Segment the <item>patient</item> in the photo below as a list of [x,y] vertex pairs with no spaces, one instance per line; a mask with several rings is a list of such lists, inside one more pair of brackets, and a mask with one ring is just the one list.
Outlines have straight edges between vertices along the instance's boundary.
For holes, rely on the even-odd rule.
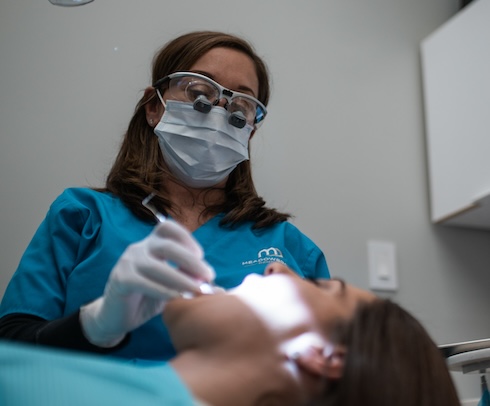
[[312,281],[301,279],[279,262],[266,266],[265,275],[249,275],[240,286],[224,294],[204,295],[191,299],[173,299],[166,305],[163,316],[179,354],[169,363],[142,364],[76,353],[4,342],[0,344],[0,398],[3,406],[23,406],[43,404],[52,406],[79,405],[202,405],[223,406],[286,405],[459,406],[458,398],[444,361],[436,346],[418,322],[398,305],[336,279]]

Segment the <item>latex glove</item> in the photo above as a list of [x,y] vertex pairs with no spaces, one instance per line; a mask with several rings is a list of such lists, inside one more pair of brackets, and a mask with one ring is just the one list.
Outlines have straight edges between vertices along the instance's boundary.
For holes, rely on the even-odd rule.
[[187,230],[175,222],[168,220],[157,225],[151,234],[142,241],[129,245],[111,271],[103,296],[80,308],[80,321],[85,336],[92,344],[102,347],[113,347],[123,340],[126,334],[143,324],[161,312],[169,299],[180,296],[182,292],[199,292],[199,286],[203,281],[210,282],[214,277],[214,270],[204,261],[202,248]]

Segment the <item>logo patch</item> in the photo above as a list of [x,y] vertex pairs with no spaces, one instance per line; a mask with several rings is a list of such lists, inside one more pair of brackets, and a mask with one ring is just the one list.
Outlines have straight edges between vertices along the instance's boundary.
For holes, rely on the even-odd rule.
[[266,264],[274,262],[280,262],[284,264],[286,263],[282,259],[283,255],[281,250],[275,247],[270,247],[259,250],[257,254],[257,258],[246,261],[242,261],[242,266],[249,266]]

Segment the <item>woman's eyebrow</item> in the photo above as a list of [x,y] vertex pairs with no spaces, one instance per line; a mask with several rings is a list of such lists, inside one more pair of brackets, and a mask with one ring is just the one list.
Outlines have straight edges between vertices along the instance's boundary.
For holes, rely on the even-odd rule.
[[[252,89],[247,86],[243,85],[239,85],[238,90],[228,89],[234,92],[239,92],[247,94],[249,94],[254,97],[256,98],[255,93]],[[213,75],[207,72],[198,70],[194,70],[196,71],[191,71],[191,72],[200,74],[208,77],[218,83],[222,86],[216,79]]]

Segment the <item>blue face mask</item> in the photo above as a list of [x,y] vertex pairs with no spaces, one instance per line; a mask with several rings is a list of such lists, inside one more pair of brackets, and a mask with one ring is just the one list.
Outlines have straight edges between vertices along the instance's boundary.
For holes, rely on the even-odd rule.
[[244,128],[238,128],[228,123],[228,112],[222,107],[213,107],[210,112],[205,114],[195,110],[192,103],[167,100],[164,113],[159,123],[154,130],[159,140],[160,147],[165,161],[173,175],[190,187],[201,188],[213,186],[224,180],[235,168],[239,163],[249,159],[248,150],[248,143],[253,127],[247,123]]

